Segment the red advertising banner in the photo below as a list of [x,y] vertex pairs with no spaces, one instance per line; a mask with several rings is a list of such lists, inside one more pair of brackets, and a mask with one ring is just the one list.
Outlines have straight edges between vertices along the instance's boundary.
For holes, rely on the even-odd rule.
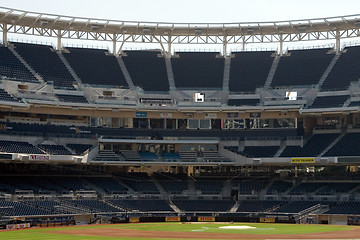
[[167,222],[180,222],[181,218],[180,220],[180,217],[166,217],[165,220]]
[[215,222],[215,217],[198,217],[198,222]]
[[7,225],[6,228],[8,230],[14,230],[19,229],[30,228],[30,223],[24,223],[22,224],[15,224]]

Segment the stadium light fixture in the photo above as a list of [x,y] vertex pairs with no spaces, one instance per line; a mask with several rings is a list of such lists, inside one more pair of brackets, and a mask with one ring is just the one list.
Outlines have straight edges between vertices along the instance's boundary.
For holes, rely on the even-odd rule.
[[98,30],[99,30],[99,25],[94,24],[91,26],[91,30],[95,31]]
[[39,23],[43,26],[45,26],[49,24],[50,23],[46,20],[43,20]]
[[247,30],[247,34],[254,34],[254,28],[248,28]]
[[151,32],[152,31],[148,28],[143,28],[143,33],[146,34],[150,34]]
[[202,30],[200,29],[195,29],[195,35],[201,35],[202,34]]
[[307,28],[306,26],[299,26],[298,28],[299,32],[306,32]]

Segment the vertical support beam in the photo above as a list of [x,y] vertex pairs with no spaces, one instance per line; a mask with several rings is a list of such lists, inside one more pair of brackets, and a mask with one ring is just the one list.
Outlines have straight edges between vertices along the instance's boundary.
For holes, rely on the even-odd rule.
[[3,25],[3,44],[6,46],[8,46],[8,42],[7,33],[8,32],[7,25],[5,22]]
[[168,44],[167,55],[166,57],[169,58],[171,58],[172,52],[172,46],[171,37],[169,34],[167,44]]
[[57,31],[57,51],[61,52],[61,48],[62,48],[61,44],[62,36],[61,31],[59,28]]
[[340,43],[341,45],[340,38],[340,31],[338,30],[336,30],[336,54],[339,54],[340,52],[340,47],[341,49]]
[[280,34],[280,38],[279,45],[280,43],[279,50],[279,55],[282,56],[283,56],[283,36],[284,35]]
[[113,44],[113,54],[116,56],[118,56],[118,54],[116,46],[117,45],[116,42],[116,34],[113,34],[113,40],[112,38]]
[[227,36],[224,36],[223,47],[223,56],[226,58],[228,55],[228,45]]

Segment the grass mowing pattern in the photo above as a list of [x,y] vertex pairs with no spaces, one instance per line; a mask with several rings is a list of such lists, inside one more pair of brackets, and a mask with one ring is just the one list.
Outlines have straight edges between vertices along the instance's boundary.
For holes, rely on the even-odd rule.
[[[298,234],[313,233],[339,231],[352,229],[355,228],[351,226],[319,225],[280,224],[274,224],[266,223],[268,224],[254,223],[236,223],[232,224],[216,223],[190,224],[170,223],[139,223],[137,224],[98,225],[73,227],[49,228],[8,231],[0,232],[0,239],[3,240],[11,239],[32,240],[91,240],[100,238],[97,236],[80,236],[51,233],[49,232],[77,229],[98,229],[105,228],[120,229],[129,229],[151,231],[186,232],[191,232],[222,233],[263,234],[275,234],[293,234],[294,236]],[[230,226],[249,226],[256,227],[256,229],[241,230],[233,229],[218,229],[222,226]],[[130,238],[108,237],[101,237],[101,239],[108,240],[118,239],[123,240],[144,240],[144,238]],[[150,240],[156,240],[155,239],[146,238]]]

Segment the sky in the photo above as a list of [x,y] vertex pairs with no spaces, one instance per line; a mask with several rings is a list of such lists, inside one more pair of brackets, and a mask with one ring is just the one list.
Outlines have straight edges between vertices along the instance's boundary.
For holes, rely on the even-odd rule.
[[[305,19],[328,17],[360,14],[360,0],[346,0],[342,1],[336,0],[256,0],[249,1],[237,0],[137,0],[40,0],[0,0],[0,7],[12,8],[21,10],[70,16],[92,18],[129,21],[169,22],[178,23],[223,23],[275,21]],[[89,44],[98,44],[93,42]],[[24,36],[16,36],[21,38]]]
[[186,23],[212,22],[217,23],[250,22],[288,20],[336,16],[356,14],[360,13],[360,2],[355,0],[346,0],[342,1],[336,0],[256,0],[249,1],[237,0],[125,0],[30,0],[0,0],[0,6],[5,7],[37,12],[49,13],[81,17],[85,17],[118,20],[135,21],[167,22]]

